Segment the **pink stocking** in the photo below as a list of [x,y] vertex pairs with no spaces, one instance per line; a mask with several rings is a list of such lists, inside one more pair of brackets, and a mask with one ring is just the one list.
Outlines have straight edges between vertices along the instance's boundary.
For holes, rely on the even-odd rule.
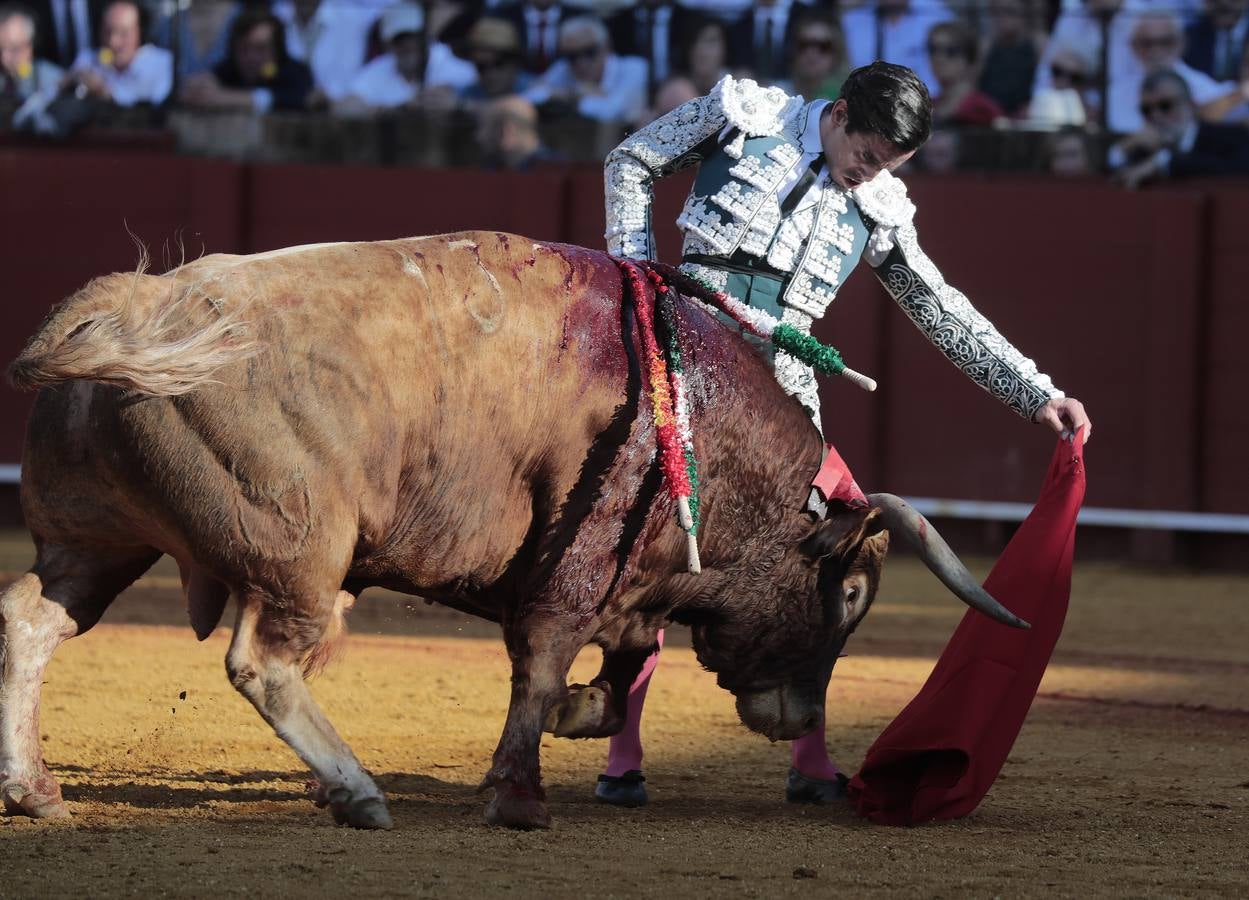
[[609,753],[605,775],[618,777],[631,770],[640,770],[643,756],[643,750],[640,737],[640,727],[642,712],[650,680],[658,661],[665,634],[661,628],[657,633],[658,648],[646,660],[639,674],[630,688],[629,692],[625,725],[621,732],[609,739]]
[[800,773],[809,778],[829,781],[834,780],[839,771],[827,754],[824,717],[822,713],[819,725],[812,733],[791,742],[791,766]]

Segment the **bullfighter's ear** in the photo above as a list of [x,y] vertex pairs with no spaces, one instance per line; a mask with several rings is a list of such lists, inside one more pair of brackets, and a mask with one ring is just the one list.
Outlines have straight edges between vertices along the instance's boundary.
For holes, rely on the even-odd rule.
[[885,527],[880,509],[848,508],[837,512],[830,512],[829,516],[800,546],[801,551],[812,560],[819,560],[831,556],[842,558],[853,557],[866,539],[882,531]]

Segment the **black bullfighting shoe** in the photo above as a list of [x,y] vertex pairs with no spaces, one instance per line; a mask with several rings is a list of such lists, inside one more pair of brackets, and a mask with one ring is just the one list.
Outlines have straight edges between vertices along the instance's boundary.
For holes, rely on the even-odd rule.
[[839,802],[846,798],[846,786],[850,779],[839,771],[833,780],[818,779],[807,777],[791,766],[788,773],[786,788],[786,801],[790,803],[803,804],[826,805]]
[[599,801],[628,808],[635,808],[647,805],[648,797],[644,784],[645,778],[640,770],[629,770],[620,776],[600,775],[596,786],[595,795]]

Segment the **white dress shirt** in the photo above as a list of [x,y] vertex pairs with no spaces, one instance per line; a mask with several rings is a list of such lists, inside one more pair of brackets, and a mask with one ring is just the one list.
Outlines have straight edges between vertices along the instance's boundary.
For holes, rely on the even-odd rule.
[[[369,62],[352,80],[347,93],[363,101],[370,106],[386,108],[401,106],[413,100],[422,87],[404,78],[398,69],[395,55],[386,53]],[[446,44],[437,43],[431,46],[423,83],[425,87],[450,86],[460,91],[476,82],[476,70],[472,65],[456,57]]]
[[[577,111],[584,117],[601,121],[629,122],[635,120],[645,106],[647,87],[647,67],[645,59],[638,57],[609,54],[605,60],[603,74],[599,86],[602,93],[596,96],[582,96],[577,104]],[[575,88],[576,84],[570,64],[564,59],[553,64],[536,84],[523,93],[535,106],[547,102],[555,92]]]
[[173,55],[168,51],[149,44],[140,47],[130,65],[123,71],[101,63],[96,52],[88,49],[80,52],[73,67],[74,71],[91,71],[100,75],[110,92],[113,102],[123,107],[145,102],[156,104],[162,103],[171,93],[173,81]]
[[[820,131],[820,124],[823,112],[831,101],[815,101],[811,105],[801,143],[803,155],[798,165],[794,166],[781,184],[777,195],[782,205],[804,173],[808,171],[817,157],[823,159],[824,152]],[[822,161],[816,172],[817,178],[809,186],[804,197],[799,198],[794,207],[795,210],[804,208],[817,200],[820,192],[829,180],[826,161]]]
[[354,79],[364,67],[370,29],[384,11],[378,4],[352,0],[323,0],[315,12],[316,37],[312,47],[308,48],[309,58],[307,62],[313,73],[315,82],[332,102],[340,100],[347,95]]

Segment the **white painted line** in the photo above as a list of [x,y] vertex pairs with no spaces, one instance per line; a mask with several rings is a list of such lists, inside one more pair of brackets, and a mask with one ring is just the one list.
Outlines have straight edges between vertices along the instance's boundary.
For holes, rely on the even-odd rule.
[[[1249,515],[1242,515],[1155,510],[1143,510],[1091,507],[1085,507],[1080,511],[1078,522],[1083,525],[1183,531],[1249,534]],[[907,497],[907,501],[926,516],[964,519],[1021,522],[1032,510],[1031,504],[959,500],[922,497]]]

